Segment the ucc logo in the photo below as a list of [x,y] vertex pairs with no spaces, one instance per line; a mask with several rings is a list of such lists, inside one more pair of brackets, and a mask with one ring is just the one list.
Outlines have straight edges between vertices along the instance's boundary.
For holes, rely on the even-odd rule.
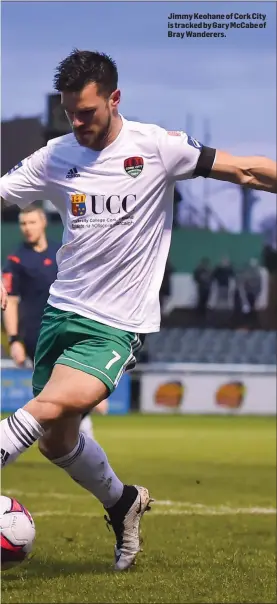
[[75,193],[70,195],[71,205],[71,211],[74,216],[83,216],[91,213],[96,215],[100,215],[107,212],[112,215],[123,214],[123,213],[127,214],[133,209],[133,205],[136,201],[136,195],[130,194],[123,196],[114,194],[109,196],[101,195],[88,195]]

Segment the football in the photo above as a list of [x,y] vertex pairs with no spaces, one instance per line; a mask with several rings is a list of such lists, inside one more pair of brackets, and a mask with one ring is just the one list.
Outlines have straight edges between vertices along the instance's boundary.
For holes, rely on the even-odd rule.
[[35,524],[28,510],[14,498],[10,498],[5,496],[0,496],[0,513],[1,535],[1,569],[2,571],[17,565],[27,558],[32,549],[35,537]]

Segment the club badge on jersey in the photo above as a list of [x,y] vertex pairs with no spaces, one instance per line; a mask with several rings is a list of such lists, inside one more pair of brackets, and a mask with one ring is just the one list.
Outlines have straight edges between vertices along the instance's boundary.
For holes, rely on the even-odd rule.
[[72,194],[71,196],[70,194],[71,202],[71,209],[72,213],[75,217],[82,216],[86,214],[86,195],[84,194]]
[[127,174],[132,177],[135,178],[140,175],[143,169],[144,163],[143,158],[141,157],[131,157],[124,160],[124,168]]

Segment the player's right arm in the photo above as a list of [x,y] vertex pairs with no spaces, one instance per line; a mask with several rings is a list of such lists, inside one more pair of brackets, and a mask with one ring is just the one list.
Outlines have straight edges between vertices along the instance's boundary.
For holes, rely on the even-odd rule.
[[4,201],[11,205],[16,204],[22,209],[38,199],[48,199],[50,194],[47,175],[48,147],[43,147],[31,155],[20,162],[0,179],[0,194]]
[[20,340],[19,333],[19,312],[20,290],[20,258],[15,255],[10,255],[3,270],[2,276],[3,284],[9,297],[7,306],[3,317],[3,321],[10,347],[10,356],[18,366],[23,365],[26,359],[26,354],[24,346]]

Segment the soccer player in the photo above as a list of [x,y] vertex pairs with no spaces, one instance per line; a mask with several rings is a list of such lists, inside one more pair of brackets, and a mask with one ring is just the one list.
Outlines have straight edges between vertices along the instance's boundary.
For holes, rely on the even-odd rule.
[[[57,274],[56,254],[60,246],[56,242],[48,241],[46,236],[47,219],[44,210],[38,205],[32,204],[21,210],[19,214],[19,226],[24,240],[15,252],[8,257],[2,273],[3,282],[9,296],[9,302],[3,320],[10,346],[10,356],[19,368],[25,364],[27,356],[33,363],[43,313],[49,294],[49,288],[56,278]],[[80,430],[93,438],[91,419],[89,412],[85,412],[80,426]],[[99,413],[106,413],[108,402],[104,399],[96,408]]]
[[236,157],[203,145],[183,132],[168,132],[161,127],[126,120],[119,112],[120,95],[117,68],[113,60],[103,53],[74,50],[57,68],[54,81],[56,90],[61,93],[61,102],[72,127],[72,134],[55,139],[16,166],[14,170],[1,179],[1,196],[9,203],[16,203],[23,209],[33,198],[51,199],[60,213],[64,226],[63,244],[57,255],[58,275],[52,287],[43,319],[36,352],[33,379],[34,398],[8,418],[1,421],[1,441],[3,464],[13,461],[39,438],[39,450],[53,463],[62,468],[76,481],[98,498],[107,511],[107,518],[116,535],[115,568],[121,570],[128,568],[134,561],[139,548],[139,528],[142,515],[149,508],[150,496],[147,488],[123,484],[113,471],[104,452],[96,442],[79,434],[80,414],[95,406],[116,388],[122,374],[134,365],[145,334],[158,331],[160,326],[159,292],[170,245],[174,182],[202,176],[228,181],[267,191],[276,192],[276,162],[262,157]]

